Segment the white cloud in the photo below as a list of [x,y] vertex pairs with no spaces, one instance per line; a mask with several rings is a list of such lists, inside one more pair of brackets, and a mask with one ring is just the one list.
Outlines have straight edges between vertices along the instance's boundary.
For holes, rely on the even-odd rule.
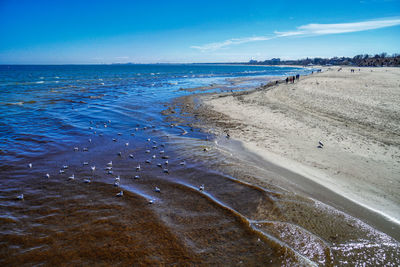
[[395,18],[393,19],[381,19],[364,21],[360,22],[350,23],[328,24],[310,24],[304,25],[297,27],[297,30],[282,32],[275,31],[273,36],[261,36],[241,38],[235,38],[227,40],[220,42],[211,43],[199,46],[191,46],[191,48],[197,49],[203,51],[213,51],[233,45],[241,44],[245,43],[270,40],[277,38],[287,37],[294,36],[301,37],[321,35],[335,34],[355,32],[377,29],[394,26],[400,25],[400,18]]

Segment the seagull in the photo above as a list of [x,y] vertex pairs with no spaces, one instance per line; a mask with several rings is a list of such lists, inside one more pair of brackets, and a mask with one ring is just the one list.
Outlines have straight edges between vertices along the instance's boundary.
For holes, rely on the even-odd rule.
[[90,178],[86,179],[84,179],[84,183],[90,184],[91,182]]
[[161,192],[160,188],[156,187],[155,187],[154,191],[158,193],[162,193]]
[[83,162],[83,165],[88,165],[90,163],[86,162]]
[[108,166],[110,167],[106,167],[105,170],[108,170],[106,171],[111,170],[112,170],[112,167]]
[[124,146],[129,146],[129,142],[128,142],[124,144],[126,145]]
[[59,169],[59,173],[62,174],[65,172],[65,171],[61,169],[60,171]]
[[94,127],[89,127],[89,130],[92,130],[93,128]]
[[88,140],[91,144],[92,140],[92,139],[88,139]]
[[149,160],[144,161],[149,164],[152,162]]
[[122,153],[120,152],[118,152],[118,156],[122,157],[120,156],[122,156]]
[[115,181],[114,184],[115,187],[119,187],[120,183],[117,181]]
[[162,156],[162,159],[169,159],[169,156]]
[[68,177],[69,180],[74,180],[75,178],[73,173],[72,176]]
[[93,172],[95,171],[95,166],[91,166],[92,173]]
[[68,169],[69,166],[68,165],[64,165],[63,168],[64,169]]
[[138,131],[138,128],[135,128],[135,131]]
[[115,195],[117,196],[115,197],[122,197],[123,195],[123,191],[121,191]]
[[169,161],[167,159],[165,162],[165,165],[168,165],[169,163]]
[[157,149],[157,146],[155,145],[151,148],[156,149]]
[[16,197],[18,198],[15,199],[20,200],[24,200],[24,194],[22,194]]
[[149,204],[153,204],[154,202],[151,198],[148,202]]
[[325,145],[320,141],[319,140],[319,145],[323,147]]
[[153,144],[156,144],[157,142],[153,140],[153,142],[152,140]]
[[151,139],[149,138],[147,140],[149,143]]
[[123,134],[119,133],[117,134],[120,136]]
[[140,171],[141,169],[140,164],[136,167],[136,171]]
[[162,150],[158,153],[163,154],[164,154],[164,150]]
[[183,161],[179,163],[181,164],[179,165],[183,165],[182,166],[187,164],[185,163],[187,162]]
[[30,168],[32,168],[32,163],[29,163],[28,166]]
[[112,167],[113,164],[111,160],[108,164],[107,162],[107,166]]
[[86,148],[83,148],[83,151],[88,151],[88,148],[84,147]]
[[150,153],[150,150],[147,150],[144,152],[149,153]]
[[48,172],[46,175],[46,178],[50,178],[50,176]]
[[115,142],[118,140],[114,138],[112,140]]
[[116,178],[115,176],[115,181],[121,182],[120,181],[120,177],[119,174]]
[[134,179],[139,179],[140,177],[141,176],[138,175],[134,176]]
[[134,158],[134,157],[131,153],[129,156],[130,158]]
[[199,187],[199,191],[204,191],[204,184],[203,184]]
[[160,163],[157,164],[158,167],[162,167],[162,164]]
[[153,155],[152,158],[155,159],[156,157],[156,155]]
[[80,149],[78,147],[74,147],[74,151],[78,151]]
[[106,173],[111,174],[113,174],[113,172],[114,171],[110,170]]
[[164,170],[163,168],[163,172],[169,174],[169,170],[165,168]]

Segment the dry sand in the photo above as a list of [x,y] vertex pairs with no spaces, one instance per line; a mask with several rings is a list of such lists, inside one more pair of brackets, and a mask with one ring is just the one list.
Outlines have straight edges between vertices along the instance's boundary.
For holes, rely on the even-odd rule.
[[[242,142],[245,147],[268,161],[297,173],[365,207],[382,215],[392,221],[400,224],[400,68],[361,68],[352,73],[347,66],[338,71],[339,67],[333,67],[306,77],[301,77],[300,81],[293,84],[282,83],[276,86],[261,88],[250,93],[216,94],[201,96],[203,109],[211,113],[216,131],[228,131],[231,137]],[[323,148],[317,148],[319,140],[324,144]]]

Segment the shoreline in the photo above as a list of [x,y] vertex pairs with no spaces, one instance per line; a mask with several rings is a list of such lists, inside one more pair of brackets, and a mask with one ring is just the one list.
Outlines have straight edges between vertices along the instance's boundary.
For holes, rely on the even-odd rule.
[[[334,118],[334,114],[330,114],[329,120],[325,123],[322,112],[316,114],[311,107],[306,107],[306,117],[324,138],[325,147],[321,149],[316,148],[319,140],[315,134],[315,130],[311,130],[312,141],[299,138],[294,139],[303,146],[297,147],[289,137],[293,138],[293,134],[287,135],[285,130],[308,131],[304,124],[297,127],[296,120],[302,120],[301,115],[297,117],[279,117],[281,122],[285,122],[285,118],[289,118],[291,125],[285,125],[279,129],[283,133],[283,137],[278,137],[271,135],[272,123],[265,123],[266,117],[259,121],[260,113],[267,111],[270,119],[275,113],[287,115],[291,110],[285,110],[286,114],[277,107],[281,103],[277,91],[288,89],[301,91],[300,95],[306,91],[310,82],[319,83],[327,83],[326,88],[342,79],[351,80],[350,67],[342,67],[342,72],[338,74],[338,67],[330,67],[324,72],[303,77],[295,85],[282,83],[275,85],[243,92],[211,94],[197,96],[196,116],[200,117],[201,122],[198,126],[221,135],[228,133],[234,139],[243,143],[243,147],[263,159],[266,163],[273,164],[303,177],[311,182],[332,192],[343,199],[331,196],[328,200],[329,204],[347,210],[346,201],[353,204],[350,213],[399,240],[400,238],[396,233],[400,226],[396,217],[400,214],[397,210],[400,202],[396,195],[396,187],[400,184],[399,165],[399,148],[400,140],[394,131],[386,131],[380,136],[381,125],[371,125],[374,130],[360,134],[359,128],[364,131],[372,122],[363,123],[352,118],[339,122]],[[348,151],[335,147],[339,144],[331,137],[339,132],[323,133],[314,122],[324,122],[323,127],[337,128],[341,133],[346,145],[350,147]],[[391,68],[363,68],[362,72],[353,74],[359,76],[364,74],[380,81],[373,72],[379,72],[378,76],[389,71],[396,75],[399,70]],[[298,160],[295,156],[301,153],[306,158],[320,158],[311,162]],[[307,183],[291,180],[301,188]],[[345,122],[351,123],[350,130],[342,127]],[[366,155],[364,151],[370,151],[367,145],[377,148]],[[316,189],[308,183],[306,192]],[[340,85],[337,89],[339,95],[344,94]],[[386,183],[382,184],[379,173],[385,178]],[[273,139],[279,145],[275,145],[266,139]],[[359,149],[355,149],[351,142],[354,140]],[[319,193],[309,192],[308,196],[315,196]],[[243,114],[251,114],[252,121]],[[395,122],[391,126],[395,129],[399,125]],[[382,170],[392,164],[391,170]],[[362,207],[363,212],[357,210],[357,206]],[[267,124],[270,128],[259,126],[263,124]],[[331,150],[326,155],[322,155],[326,150]],[[322,104],[329,103],[333,99],[329,99]],[[269,96],[268,103],[262,102]],[[363,142],[356,142],[360,136]],[[320,93],[317,88],[314,94]],[[305,149],[304,144],[311,147]],[[288,97],[283,100],[293,100]],[[266,137],[264,131],[270,134]],[[271,92],[275,98],[270,97]],[[368,95],[363,100],[369,99]],[[366,108],[361,106],[361,111]],[[375,114],[378,118],[381,114]],[[287,142],[287,146],[281,144]],[[334,167],[329,168],[330,163]],[[375,219],[374,214],[379,215]],[[375,152],[375,156],[370,155]]]

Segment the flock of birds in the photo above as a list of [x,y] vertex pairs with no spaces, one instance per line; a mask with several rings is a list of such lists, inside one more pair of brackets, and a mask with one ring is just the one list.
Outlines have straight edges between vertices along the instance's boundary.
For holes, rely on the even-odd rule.
[[[164,149],[164,144],[160,144],[161,150],[158,151],[159,157],[165,161],[162,163],[157,163],[158,167],[162,168],[163,173],[168,174],[170,173],[168,168],[169,162],[169,156],[166,155]],[[104,169],[108,175],[113,175],[113,162],[109,161]],[[150,143],[151,141],[153,151],[159,148],[156,141],[149,138],[147,138],[146,142]],[[140,164],[138,164],[135,169],[137,174],[132,179],[141,179],[139,174],[142,168]],[[113,185],[116,187],[120,187],[121,179],[119,175],[114,177],[114,181]],[[152,160],[156,160],[157,156],[154,152],[150,159],[145,160],[145,164],[152,164]],[[64,174],[69,167],[68,165],[63,165],[61,169],[59,170],[59,174]],[[92,182],[93,178],[88,178],[83,179],[83,183],[89,184]],[[90,168],[92,173],[91,177],[93,177],[97,166],[91,166]],[[75,177],[74,173],[66,179],[70,181],[74,181],[76,177]],[[124,193],[122,190],[115,195],[117,197],[124,197]],[[204,183],[197,188],[200,192],[205,190]],[[155,185],[154,190],[155,193],[161,193],[161,189]],[[17,200],[24,200],[24,194],[22,194],[17,196]],[[82,166],[88,166],[90,162],[84,161]],[[152,150],[149,149],[145,150],[145,154],[150,154]],[[152,199],[148,200],[148,204],[153,204],[155,200]],[[186,162],[184,160],[179,163],[182,166],[186,165]],[[79,151],[79,147],[75,147],[72,149],[76,152]],[[88,147],[84,147],[80,150],[84,151],[88,151]],[[50,174],[46,172],[45,177],[50,179]],[[28,168],[33,168],[32,163],[28,163]],[[122,152],[118,152],[117,155],[122,158]],[[149,128],[155,128],[154,127],[143,127],[143,131]],[[112,138],[113,142],[118,142],[117,138]],[[134,154],[129,154],[129,158],[134,158]],[[104,128],[108,127],[107,123],[103,123]],[[124,146],[129,147],[129,142],[126,142]],[[89,137],[88,141],[90,144],[93,140]],[[95,130],[91,125],[88,130]],[[138,126],[134,131],[139,131]],[[122,134],[118,132],[118,136],[121,136]],[[100,132],[99,136],[104,136]],[[132,133],[130,134],[133,136],[136,134]],[[108,123],[112,123],[109,119]],[[89,124],[93,124],[92,120]],[[96,131],[93,132],[96,134]]]

